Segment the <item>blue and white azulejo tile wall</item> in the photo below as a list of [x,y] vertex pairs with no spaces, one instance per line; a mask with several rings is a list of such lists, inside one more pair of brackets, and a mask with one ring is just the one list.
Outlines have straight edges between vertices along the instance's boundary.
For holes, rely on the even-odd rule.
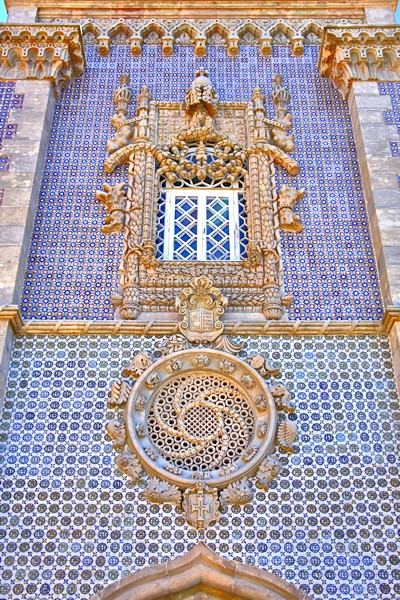
[[[18,337],[14,345],[0,435],[0,600],[85,600],[111,582],[146,565],[153,565],[182,555],[200,540],[200,534],[186,523],[180,510],[168,505],[152,505],[140,497],[145,481],[136,488],[114,466],[115,453],[105,433],[105,423],[116,414],[106,407],[109,386],[137,349],[154,350],[154,338],[84,336],[78,337]],[[393,600],[400,595],[400,568],[398,528],[400,517],[399,436],[400,413],[388,341],[386,337],[316,338],[248,338],[248,350],[263,352],[282,369],[281,381],[291,390],[296,407],[299,435],[294,455],[281,455],[284,469],[266,492],[257,488],[254,501],[247,506],[223,508],[219,523],[205,531],[204,542],[220,554],[273,572],[308,593],[315,600]]]
[[[22,307],[24,317],[43,319],[75,318],[104,319],[114,318],[110,298],[116,287],[121,248],[121,237],[106,237],[100,232],[104,209],[95,199],[96,190],[101,189],[103,181],[110,180],[103,170],[107,140],[113,132],[108,120],[113,113],[112,96],[124,71],[130,74],[135,96],[143,85],[148,84],[155,100],[182,100],[198,66],[206,65],[222,101],[249,100],[256,85],[269,95],[272,87],[272,77],[277,72],[282,74],[292,94],[291,108],[300,174],[292,181],[296,187],[305,186],[308,192],[297,208],[305,229],[297,235],[282,234],[286,290],[295,296],[289,317],[296,319],[380,319],[382,312],[379,285],[347,104],[333,88],[330,82],[319,75],[317,67],[318,47],[306,47],[303,57],[293,57],[289,47],[275,47],[272,58],[261,57],[257,47],[242,46],[238,57],[228,58],[225,47],[209,46],[206,58],[196,58],[192,47],[177,46],[172,57],[162,57],[159,45],[144,45],[142,57],[131,57],[129,46],[113,46],[108,57],[100,57],[96,46],[86,47],[88,69],[57,102],[27,269]],[[122,168],[115,175],[115,181],[127,180],[126,169]],[[289,179],[280,169],[277,177],[279,186]]]

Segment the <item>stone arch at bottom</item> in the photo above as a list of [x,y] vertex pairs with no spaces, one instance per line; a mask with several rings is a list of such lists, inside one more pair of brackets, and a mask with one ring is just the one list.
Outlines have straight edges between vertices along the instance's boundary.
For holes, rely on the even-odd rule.
[[312,600],[309,596],[282,579],[266,571],[219,556],[201,542],[186,554],[171,561],[142,569],[113,583],[91,598],[91,600],[208,600],[214,599],[239,600],[247,599],[256,600]]

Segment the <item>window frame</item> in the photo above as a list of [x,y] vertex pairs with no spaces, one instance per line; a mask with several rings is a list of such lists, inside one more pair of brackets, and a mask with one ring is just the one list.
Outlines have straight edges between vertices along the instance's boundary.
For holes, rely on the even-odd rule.
[[[163,260],[168,261],[180,261],[185,259],[174,258],[175,224],[175,216],[176,198],[180,196],[189,197],[197,197],[197,232],[196,236],[197,246],[195,259],[189,259],[190,261],[203,262],[227,262],[240,261],[239,201],[239,195],[242,190],[235,188],[204,188],[180,187],[178,188],[168,188],[164,190],[166,195],[165,200],[165,216]],[[207,258],[207,241],[211,236],[211,234],[207,235],[207,197],[228,197],[229,215],[228,225],[229,229],[229,259],[217,259]]]

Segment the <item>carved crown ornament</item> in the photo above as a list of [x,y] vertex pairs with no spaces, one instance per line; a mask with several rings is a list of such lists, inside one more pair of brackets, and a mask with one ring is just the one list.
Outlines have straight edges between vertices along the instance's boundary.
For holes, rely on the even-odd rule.
[[[248,504],[253,500],[255,484],[265,489],[282,468],[278,455],[273,455],[276,445],[283,452],[293,453],[297,432],[290,392],[282,382],[271,386],[266,380],[280,375],[280,369],[270,365],[268,358],[260,354],[245,353],[244,342],[238,343],[223,334],[218,317],[223,311],[224,299],[207,278],[197,278],[179,300],[183,317],[180,328],[181,333],[156,342],[157,351],[154,355],[146,351],[137,352],[123,372],[125,378],[113,382],[108,406],[123,410],[123,415],[108,422],[106,429],[117,453],[116,466],[136,484],[145,476],[147,484],[141,495],[151,503],[175,503],[183,512],[188,523],[199,530],[209,526],[219,520],[219,506]],[[247,356],[243,359],[238,356],[239,351]]]
[[[297,233],[302,227],[294,209],[295,203],[303,197],[305,192],[286,185],[277,192],[275,181],[275,165],[280,165],[293,175],[298,173],[298,165],[291,155],[294,145],[288,108],[290,96],[281,76],[275,75],[271,99],[274,111],[273,118],[267,117],[264,95],[260,89],[255,89],[250,102],[219,102],[216,90],[204,69],[200,69],[186,94],[185,103],[153,101],[146,85],[136,97],[136,115],[132,117],[128,113],[133,96],[128,75],[123,75],[114,96],[116,112],[110,121],[117,131],[107,144],[109,156],[105,162],[105,170],[110,173],[120,164],[129,163],[128,186],[106,184],[96,197],[106,206],[107,214],[103,233],[122,233],[123,247],[119,288],[114,300],[119,318],[136,319],[142,313],[170,313],[176,310],[175,297],[197,277],[210,277],[226,298],[229,312],[258,313],[269,321],[287,317],[285,309],[293,299],[284,291],[279,228]],[[160,211],[167,194],[185,188],[189,203],[196,193],[224,195],[225,190],[235,189],[245,207],[244,252],[229,260],[211,259],[185,260],[163,255],[160,245],[175,225],[164,221]],[[190,216],[182,214],[185,230],[179,242],[184,246],[197,225],[193,217],[191,226],[187,225]]]
[[0,26],[0,44],[1,48],[0,65],[0,78],[16,80],[27,79],[50,80],[53,85],[54,94],[57,98],[62,89],[67,87],[72,79],[82,74],[86,64],[80,27],[75,25],[29,24],[7,24]]
[[346,97],[349,93],[352,81],[400,81],[400,26],[394,25],[392,26],[363,26],[329,27],[324,30],[318,64],[321,74],[330,78],[335,87]]

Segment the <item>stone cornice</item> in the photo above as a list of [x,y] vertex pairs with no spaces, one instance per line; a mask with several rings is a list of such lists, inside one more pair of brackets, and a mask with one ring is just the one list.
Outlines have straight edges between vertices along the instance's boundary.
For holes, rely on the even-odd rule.
[[[179,323],[171,316],[170,320],[160,321],[138,321],[124,320],[120,321],[66,320],[34,320],[24,321],[17,306],[0,307],[0,321],[8,321],[16,335],[59,335],[63,336],[80,335],[171,335],[179,333]],[[384,335],[389,333],[395,322],[400,322],[400,306],[387,307],[382,321],[347,321],[343,320],[307,321],[246,321],[228,319],[224,320],[224,333],[233,336],[237,335],[300,336],[325,336]]]
[[59,24],[6,24],[0,25],[0,43],[1,47],[0,64],[0,79],[18,80],[23,79],[42,79],[52,81],[55,95],[57,96],[62,88],[68,87],[71,79],[82,74],[85,66],[85,57],[80,26]]
[[116,0],[112,3],[108,0],[72,0],[61,2],[54,0],[6,0],[7,9],[37,7],[40,17],[75,17],[82,16],[103,18],[110,17],[176,18],[315,18],[334,15],[338,18],[362,18],[366,8],[390,8],[395,10],[398,0],[354,0],[347,2],[340,0],[323,0],[319,2],[312,0],[295,0],[291,2],[282,2],[278,0],[218,0],[203,0],[199,2],[192,2],[185,0],[174,2],[167,0]]
[[329,78],[337,89],[346,97],[349,93],[352,81],[400,81],[400,25],[386,26],[356,26],[345,27],[329,27],[325,28],[322,40],[318,66],[321,74]]

